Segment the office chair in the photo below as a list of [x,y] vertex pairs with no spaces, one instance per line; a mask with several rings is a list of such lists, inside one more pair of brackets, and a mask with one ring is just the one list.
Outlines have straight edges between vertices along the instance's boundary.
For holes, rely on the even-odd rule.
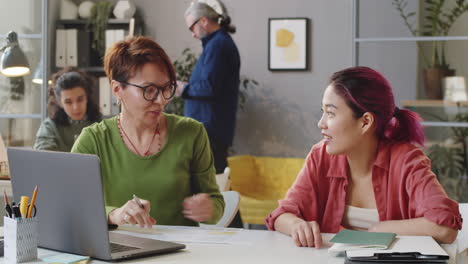
[[219,174],[216,174],[216,181],[219,187],[219,189],[221,192],[225,191],[229,191],[231,182],[230,179],[230,168],[228,167],[226,167],[223,173]]
[[239,193],[235,191],[227,191],[225,192],[221,192],[224,198],[225,202],[225,207],[223,215],[221,219],[216,224],[212,225],[204,224],[200,223],[200,227],[228,227],[230,223],[231,223],[239,209],[240,197]]
[[[460,214],[461,214],[464,221],[463,222],[462,230],[459,230],[457,238],[458,242],[459,251],[464,250],[468,254],[468,226],[468,203],[459,203],[459,208]],[[464,257],[468,259],[468,255]]]

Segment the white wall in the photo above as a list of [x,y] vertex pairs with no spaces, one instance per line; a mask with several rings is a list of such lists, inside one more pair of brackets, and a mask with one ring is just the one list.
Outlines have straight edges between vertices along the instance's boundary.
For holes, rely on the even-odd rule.
[[[352,42],[352,0],[291,0],[287,1],[269,0],[224,0],[233,22],[237,27],[237,33],[233,35],[241,55],[241,75],[256,80],[261,84],[249,93],[245,111],[239,111],[234,147],[236,154],[266,155],[273,156],[304,157],[312,145],[321,138],[320,132],[316,125],[320,117],[321,97],[330,75],[336,71],[351,66]],[[269,72],[267,63],[268,41],[267,37],[268,21],[270,17],[308,17],[310,21],[309,71],[296,72]],[[183,15],[191,0],[135,0],[138,11],[142,16],[145,26],[145,33],[158,41],[174,61],[186,47],[190,48],[197,53],[201,53],[201,42],[192,38],[185,25]],[[414,99],[416,95],[417,57],[414,42],[389,46],[362,45],[360,64],[374,67],[387,75],[394,87],[397,103],[404,99]],[[367,32],[367,37],[395,35],[400,36],[408,36],[409,34],[389,1],[362,0],[361,9],[361,32]],[[417,1],[410,1],[410,8],[417,8]],[[50,0],[58,5],[59,0]],[[50,19],[58,19],[56,15]]]
[[[396,104],[400,106],[403,100],[413,99],[417,99],[418,73],[418,52],[416,42],[395,42],[382,42],[360,43],[359,46],[359,65],[371,67],[383,73],[390,82],[394,90],[395,100]],[[359,13],[360,13],[359,33],[361,38],[389,38],[412,37],[411,33],[406,27],[403,20],[390,1],[361,0]],[[418,1],[409,0],[405,12],[418,11]]]
[[[237,154],[245,154],[279,156],[304,157],[309,150],[311,145],[321,139],[320,130],[315,126],[320,116],[321,94],[326,86],[328,77],[334,72],[351,65],[351,1],[333,0],[295,0],[283,1],[261,0],[252,1],[246,0],[224,0],[227,8],[237,29],[237,33],[233,35],[241,55],[241,74],[258,81],[260,85],[249,96],[245,110],[239,112],[234,148]],[[267,37],[268,21],[269,17],[308,17],[310,21],[310,32],[311,40],[309,49],[311,70],[300,72],[269,72],[267,62]],[[143,16],[147,34],[154,37],[174,60],[186,46],[200,53],[200,42],[192,38],[184,23],[183,15],[190,2],[189,0],[176,1],[164,0],[137,0],[136,3]]]
[[[456,76],[464,76],[467,83],[468,79],[468,41],[464,41],[450,41],[446,42],[446,48],[447,62],[451,68],[456,70]],[[468,12],[466,12],[454,23],[449,34],[453,36],[468,36]]]

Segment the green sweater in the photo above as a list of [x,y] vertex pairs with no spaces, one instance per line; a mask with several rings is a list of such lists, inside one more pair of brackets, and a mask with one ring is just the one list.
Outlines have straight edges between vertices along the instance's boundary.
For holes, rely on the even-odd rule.
[[197,226],[197,223],[184,217],[182,203],[185,198],[198,193],[206,193],[210,195],[214,203],[214,214],[212,219],[205,223],[214,224],[221,218],[224,210],[224,200],[218,189],[215,178],[214,160],[210,150],[209,142],[206,131],[201,123],[189,118],[169,114],[165,114],[167,122],[167,141],[160,151],[154,155],[146,157],[139,156],[129,150],[122,140],[118,129],[116,117],[108,119],[84,129],[73,147],[72,152],[94,154],[98,156],[100,160],[102,182],[107,215],[113,209],[123,206],[127,201],[132,199],[133,194],[150,201],[151,205],[150,215],[157,220],[157,224],[166,225]]
[[79,135],[84,127],[88,126],[92,123],[89,121],[71,121],[70,125],[66,126],[58,125],[52,120],[50,118],[46,118],[41,125],[36,135],[36,141],[34,145],[35,149],[43,150],[47,150],[69,152],[74,144],[75,140]]

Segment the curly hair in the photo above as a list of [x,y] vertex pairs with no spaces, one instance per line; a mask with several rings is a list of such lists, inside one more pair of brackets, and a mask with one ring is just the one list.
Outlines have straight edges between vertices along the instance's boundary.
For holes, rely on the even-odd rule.
[[102,119],[102,115],[99,110],[99,106],[94,101],[92,96],[93,92],[94,82],[93,78],[84,72],[80,70],[71,67],[67,67],[53,75],[52,80],[53,80],[52,84],[49,88],[48,112],[51,119],[59,125],[66,126],[70,125],[69,117],[59,103],[62,90],[68,90],[77,87],[82,87],[85,91],[87,99],[87,108],[86,112],[88,121],[94,122],[100,122]]

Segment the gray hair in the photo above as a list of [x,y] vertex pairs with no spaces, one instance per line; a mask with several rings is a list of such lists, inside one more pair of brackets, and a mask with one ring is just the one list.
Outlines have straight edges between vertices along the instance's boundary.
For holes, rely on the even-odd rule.
[[223,3],[218,1],[224,14],[218,14],[212,7],[205,3],[199,2],[195,2],[189,6],[185,12],[185,18],[189,15],[193,16],[196,20],[202,18],[200,17],[205,17],[209,20],[213,22],[218,24],[229,33],[235,33],[236,29],[235,26],[231,25],[231,18],[227,15],[227,11]]

